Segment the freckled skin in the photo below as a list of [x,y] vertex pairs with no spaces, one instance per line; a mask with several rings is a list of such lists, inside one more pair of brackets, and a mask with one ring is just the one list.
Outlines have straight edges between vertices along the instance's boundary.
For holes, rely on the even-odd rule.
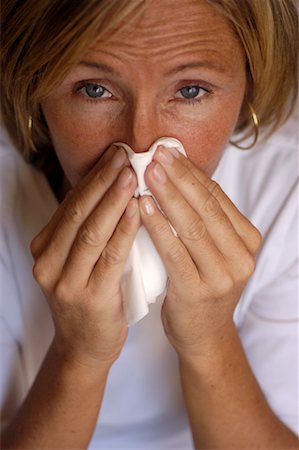
[[[211,177],[237,122],[246,89],[246,77],[244,52],[228,23],[206,0],[163,0],[149,0],[142,17],[128,29],[119,32],[108,39],[94,42],[87,53],[82,56],[82,60],[108,65],[122,75],[106,73],[96,68],[78,65],[55,91],[44,100],[42,106],[50,131],[55,149],[68,179],[73,186],[86,174],[109,146],[116,141],[125,141],[137,152],[146,151],[157,138],[164,136],[176,137],[183,143],[190,159]],[[91,80],[104,86],[112,94],[112,98],[100,99],[93,103],[81,92],[74,93],[74,85],[82,80]],[[194,85],[195,80],[199,85],[203,82],[213,86],[213,92],[202,96],[200,102],[189,103],[181,97],[177,98],[179,90],[186,86]],[[206,68],[191,68],[179,73],[166,76],[166,72],[179,65],[208,60],[222,66],[224,70]]]

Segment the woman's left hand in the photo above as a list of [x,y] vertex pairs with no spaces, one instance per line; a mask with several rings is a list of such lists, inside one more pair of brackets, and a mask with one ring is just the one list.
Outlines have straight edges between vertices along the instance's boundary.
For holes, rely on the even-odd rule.
[[[233,313],[242,292],[255,267],[255,256],[262,242],[261,234],[238,210],[217,184],[180,153],[159,147],[154,156],[154,161],[148,168],[146,174],[146,182],[163,210],[164,216],[151,197],[140,198],[142,220],[150,235],[165,265],[169,279],[167,294],[162,309],[162,321],[167,337],[178,353],[185,358],[199,355],[207,345],[214,344],[233,326]],[[168,222],[177,230],[178,238],[173,233]]]

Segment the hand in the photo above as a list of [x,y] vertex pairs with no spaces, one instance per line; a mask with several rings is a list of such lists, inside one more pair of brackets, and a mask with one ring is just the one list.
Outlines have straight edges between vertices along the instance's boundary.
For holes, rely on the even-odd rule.
[[[169,278],[168,290],[162,309],[162,321],[168,339],[180,355],[197,356],[213,342],[213,346],[233,325],[233,313],[242,292],[255,267],[255,256],[261,244],[261,234],[238,210],[217,184],[208,177],[189,160],[173,149],[168,150],[160,146],[154,155],[154,161],[148,168],[146,174],[146,182],[160,205],[165,215],[160,212],[152,198],[144,197],[140,199],[142,220],[164,262]],[[172,232],[168,220],[179,234],[177,238]]]
[[105,362],[112,364],[119,355],[127,335],[127,327],[122,304],[120,281],[124,266],[140,224],[137,200],[132,198],[137,182],[133,171],[127,167],[129,163],[125,151],[111,147],[81,182],[73,190],[69,192],[46,227],[36,236],[31,245],[31,251],[35,261],[33,272],[35,278],[43,290],[51,309],[55,326],[55,335],[54,344],[67,358],[88,366],[96,366]]

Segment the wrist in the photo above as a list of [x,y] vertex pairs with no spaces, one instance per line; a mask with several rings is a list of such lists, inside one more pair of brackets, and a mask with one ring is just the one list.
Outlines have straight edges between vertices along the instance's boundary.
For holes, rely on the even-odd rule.
[[233,355],[234,351],[240,346],[240,342],[234,322],[210,336],[201,341],[200,344],[189,349],[184,349],[184,351],[177,351],[180,367],[187,367],[198,372],[209,373],[222,370],[223,365],[228,364]]
[[66,371],[76,372],[78,375],[87,376],[91,378],[107,377],[111,367],[114,361],[105,361],[98,359],[88,357],[85,355],[79,355],[73,350],[65,348],[57,337],[55,336],[49,349],[48,356],[54,362]]

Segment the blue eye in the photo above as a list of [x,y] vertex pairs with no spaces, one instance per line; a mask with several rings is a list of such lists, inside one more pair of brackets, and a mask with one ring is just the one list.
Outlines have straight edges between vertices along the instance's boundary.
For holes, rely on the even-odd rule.
[[184,98],[189,99],[193,99],[197,97],[200,91],[200,90],[204,90],[198,86],[194,85],[190,86],[187,86],[183,88],[179,91]]
[[106,89],[102,86],[98,84],[94,83],[87,83],[80,89],[83,93],[83,94],[91,98],[108,98],[112,96],[112,94]]

